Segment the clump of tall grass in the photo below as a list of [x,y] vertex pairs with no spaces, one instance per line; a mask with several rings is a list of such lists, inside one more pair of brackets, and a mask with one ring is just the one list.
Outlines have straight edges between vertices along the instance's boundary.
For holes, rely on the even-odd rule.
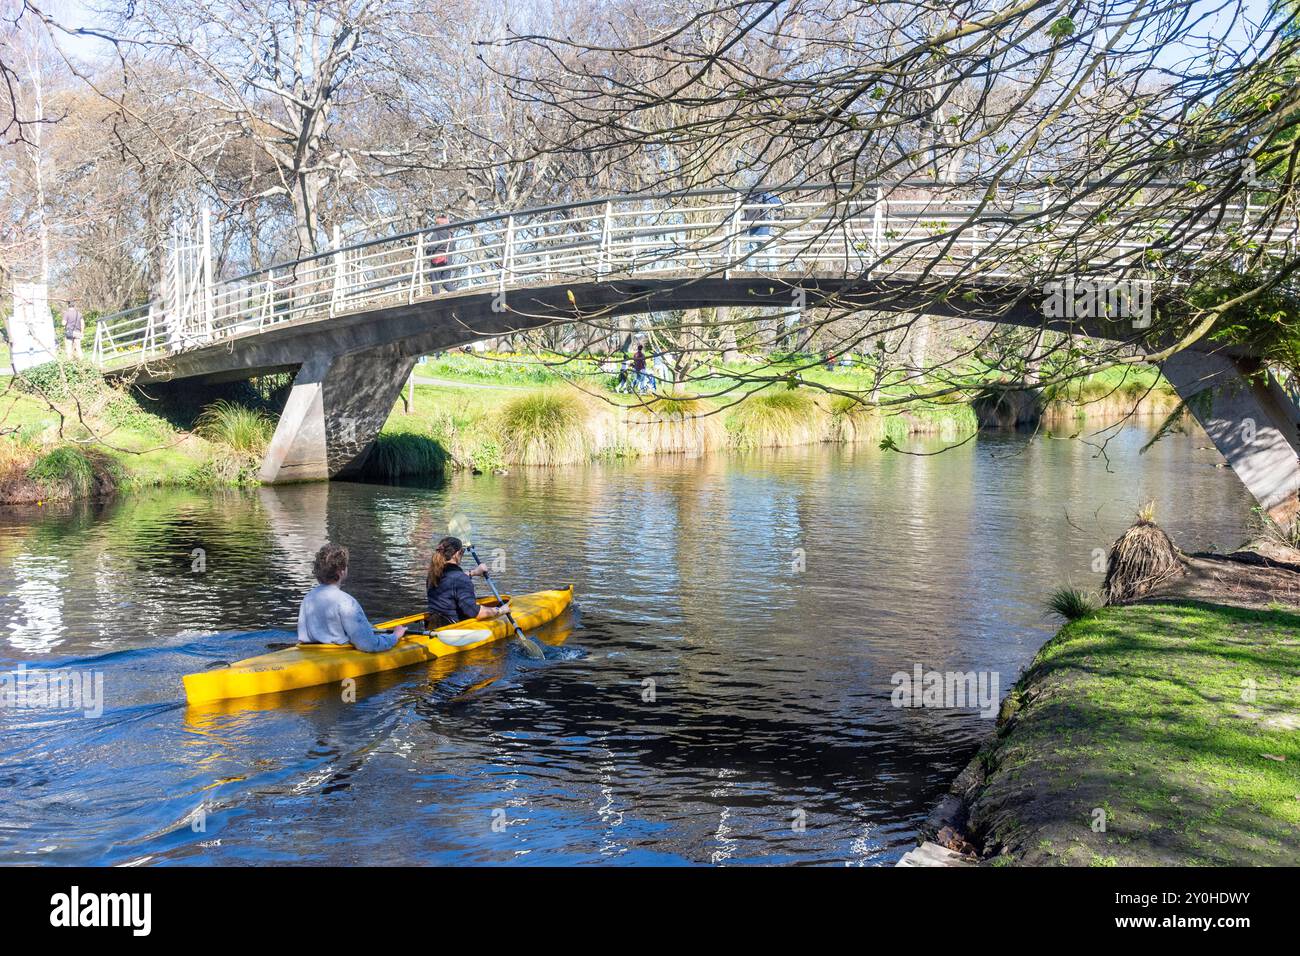
[[621,453],[634,455],[675,454],[699,455],[712,452],[726,443],[725,423],[711,404],[695,396],[670,394],[656,397],[626,409],[626,430],[615,443]]
[[556,389],[545,389],[526,393],[505,403],[498,416],[497,425],[503,458],[508,463],[529,466],[547,466],[581,463],[593,457],[595,445],[590,429],[588,407],[575,393]]
[[833,397],[829,404],[826,437],[826,441],[848,443],[877,441],[884,435],[884,427],[882,417],[878,409],[864,404],[850,395]]
[[76,445],[59,445],[37,456],[22,475],[36,487],[26,487],[12,470],[0,485],[0,500],[19,501],[47,498],[60,500],[108,497],[116,491],[122,477],[120,469],[114,461],[102,453]]
[[377,437],[363,465],[362,472],[368,477],[391,479],[406,476],[442,477],[451,458],[444,446],[434,438],[410,432],[381,432]]
[[264,411],[220,399],[204,408],[196,420],[195,429],[200,436],[212,442],[224,445],[235,452],[247,455],[259,455],[265,451],[274,431],[274,423]]
[[776,447],[809,444],[821,441],[825,432],[824,413],[814,400],[805,393],[797,390],[782,390],[749,396],[739,403],[728,422],[732,443],[741,448]]
[[1064,586],[1054,590],[1045,603],[1047,610],[1060,616],[1068,621],[1076,621],[1098,611],[1098,603],[1090,592],[1070,586]]
[[91,461],[81,449],[71,446],[59,446],[37,458],[27,470],[27,477],[52,490],[61,486],[67,491],[69,497],[80,498],[88,497],[94,486],[95,470]]

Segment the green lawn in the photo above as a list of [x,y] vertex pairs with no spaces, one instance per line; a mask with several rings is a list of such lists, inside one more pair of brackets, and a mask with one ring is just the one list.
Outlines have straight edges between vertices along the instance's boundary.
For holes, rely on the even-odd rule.
[[[982,755],[990,776],[972,808],[971,827],[988,849],[1007,848],[1011,860],[1025,864],[1117,865],[1300,865],[1300,614],[1279,610],[1260,612],[1189,603],[1163,603],[1110,608],[1068,625],[1040,653],[1003,707],[1015,714],[999,728],[999,740]],[[1104,814],[1105,830],[1095,829]]]

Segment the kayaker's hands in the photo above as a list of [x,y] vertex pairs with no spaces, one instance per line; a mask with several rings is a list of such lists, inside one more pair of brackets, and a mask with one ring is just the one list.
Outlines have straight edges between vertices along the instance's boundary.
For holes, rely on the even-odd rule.
[[400,625],[394,628],[393,633],[396,639],[400,640],[405,634],[407,630],[406,626]]
[[510,612],[510,608],[508,602],[498,606],[497,611],[497,617],[503,617]]
[[485,563],[480,563],[473,569],[469,573],[470,576],[487,576],[489,569]]

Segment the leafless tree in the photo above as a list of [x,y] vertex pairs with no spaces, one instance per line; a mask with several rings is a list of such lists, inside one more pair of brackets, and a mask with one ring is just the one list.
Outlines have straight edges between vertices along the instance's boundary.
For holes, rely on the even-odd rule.
[[[1159,360],[1213,332],[1230,315],[1291,281],[1294,270],[1296,120],[1300,113],[1296,13],[1286,5],[1257,10],[1236,0],[1095,0],[1087,3],[823,0],[707,0],[684,7],[669,3],[618,2],[585,33],[517,30],[495,44],[496,64],[517,100],[563,118],[527,157],[583,154],[609,178],[649,189],[708,184],[739,191],[838,183],[820,220],[832,227],[856,205],[872,198],[937,207],[966,202],[967,214],[907,237],[906,259],[934,264],[909,274],[907,303],[861,315],[859,302],[826,300],[800,330],[801,347],[896,352],[913,395],[940,397],[970,385],[964,360],[996,359],[1018,380],[1042,385],[1047,364],[1071,377],[1107,364]],[[1163,308],[1149,331],[1109,346],[1044,332],[1008,336],[989,327],[966,346],[930,363],[931,314],[981,288],[1040,296],[1047,283],[1092,275],[1140,275],[1154,282]],[[1224,274],[1252,277],[1247,285],[1207,299],[1191,293]],[[894,249],[888,259],[849,263],[862,276],[888,274],[900,257]],[[1000,319],[1006,303],[982,308],[978,295],[964,311],[966,320]],[[596,342],[615,326],[601,314],[583,314]],[[751,383],[783,382],[789,370],[759,368]],[[954,251],[983,241],[982,251],[950,269]],[[702,322],[695,347],[703,358],[715,348]],[[1247,196],[1260,207],[1240,222]],[[521,57],[520,48],[549,55]]]

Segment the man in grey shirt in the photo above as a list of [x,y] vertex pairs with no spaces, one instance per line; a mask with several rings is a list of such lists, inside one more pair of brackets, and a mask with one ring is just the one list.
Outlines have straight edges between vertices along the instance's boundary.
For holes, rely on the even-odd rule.
[[348,568],[348,549],[327,543],[317,552],[312,571],[320,584],[308,592],[301,604],[297,627],[299,644],[351,644],[361,651],[378,652],[391,649],[405,633],[406,627],[399,626],[390,633],[374,631],[357,599],[340,589],[340,585],[346,579]]

